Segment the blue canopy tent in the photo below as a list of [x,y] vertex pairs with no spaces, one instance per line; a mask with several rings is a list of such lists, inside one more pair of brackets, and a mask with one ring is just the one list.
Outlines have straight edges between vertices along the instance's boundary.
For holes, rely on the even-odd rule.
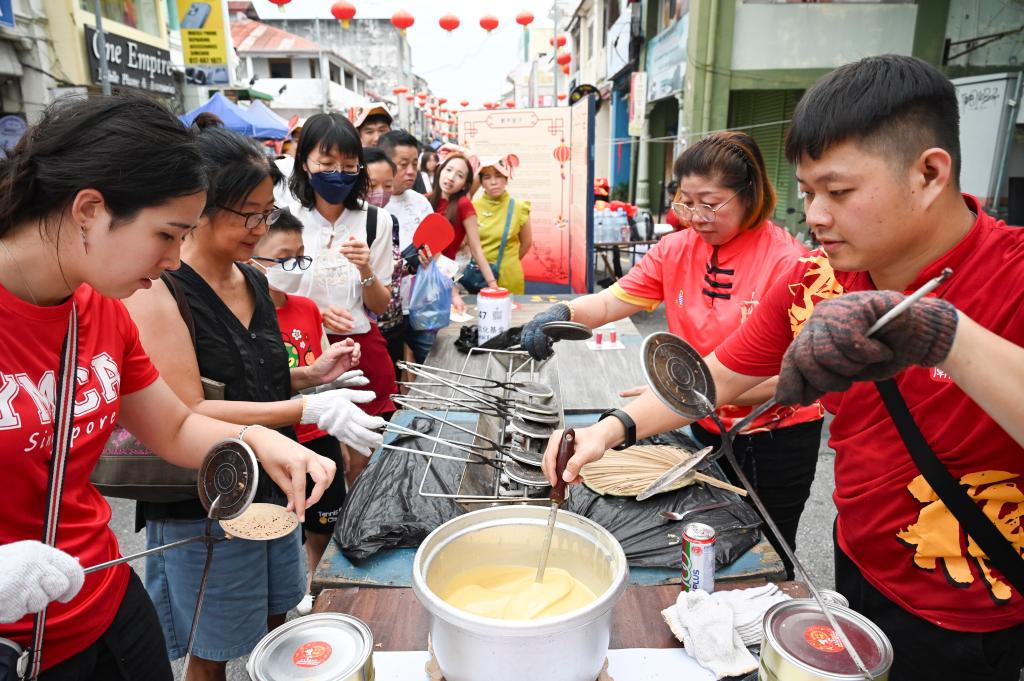
[[289,128],[288,121],[276,113],[260,101],[254,100],[245,111],[247,117],[256,127],[256,131],[253,136],[262,139],[283,139],[287,136]]
[[225,129],[256,137],[257,126],[247,115],[246,110],[224,97],[222,93],[216,92],[207,102],[193,110],[179,117],[185,126],[190,126],[195,119],[200,113],[209,112],[219,117],[223,121]]

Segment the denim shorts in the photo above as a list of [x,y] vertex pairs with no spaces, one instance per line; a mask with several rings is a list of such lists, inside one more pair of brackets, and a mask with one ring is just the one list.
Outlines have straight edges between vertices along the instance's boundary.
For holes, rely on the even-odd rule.
[[[301,549],[300,527],[289,536],[267,542],[240,540],[235,539],[215,544],[193,654],[209,661],[227,661],[250,653],[267,632],[267,616],[284,614],[300,602],[305,592],[306,574],[304,554]],[[146,588],[155,605],[163,630],[170,659],[177,659],[184,656],[195,608],[206,552],[205,544],[197,542],[146,557]],[[200,535],[204,532],[205,520],[148,520],[146,524],[148,548]],[[223,530],[214,522],[213,534],[224,537]]]
[[406,343],[413,352],[416,363],[424,363],[437,337],[437,331],[418,331],[410,327],[406,336]]

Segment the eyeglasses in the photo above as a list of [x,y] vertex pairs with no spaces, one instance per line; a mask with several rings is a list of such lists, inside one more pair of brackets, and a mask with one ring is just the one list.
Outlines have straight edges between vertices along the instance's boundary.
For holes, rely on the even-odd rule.
[[719,211],[749,186],[748,184],[738,190],[732,195],[717,206],[713,207],[707,204],[698,204],[692,207],[680,202],[673,202],[671,205],[673,210],[678,217],[683,220],[699,218],[703,223],[712,223],[716,218]]
[[365,166],[359,164],[342,166],[341,164],[328,164],[317,161],[311,161],[318,168],[317,172],[328,174],[337,174],[339,173],[351,176],[357,176]]
[[282,258],[273,258],[258,256],[253,256],[254,260],[279,264],[284,271],[293,271],[297,266],[299,270],[305,270],[309,268],[313,261],[312,257],[304,255]]
[[269,226],[273,225],[286,210],[277,207],[265,212],[252,212],[248,213],[240,212],[225,206],[217,206],[221,209],[245,218],[245,226],[247,230],[253,230],[258,228],[264,222]]

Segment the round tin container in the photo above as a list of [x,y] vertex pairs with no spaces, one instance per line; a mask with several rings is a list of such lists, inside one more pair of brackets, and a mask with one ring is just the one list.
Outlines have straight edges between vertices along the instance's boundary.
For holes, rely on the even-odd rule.
[[849,608],[849,602],[845,596],[838,592],[833,590],[819,589],[818,592],[824,602],[830,605],[837,605]]
[[255,681],[374,681],[374,670],[372,656],[373,638],[369,627],[357,618],[341,613],[320,613],[294,619],[271,632],[260,641],[250,656],[246,666],[250,678]]
[[[841,681],[862,679],[854,662],[815,601],[808,599],[794,599],[777,604],[768,610],[763,621],[763,637],[758,677],[762,681]],[[830,611],[840,624],[873,678],[882,681],[887,680],[893,659],[892,646],[882,631],[866,617],[846,607],[830,605]]]

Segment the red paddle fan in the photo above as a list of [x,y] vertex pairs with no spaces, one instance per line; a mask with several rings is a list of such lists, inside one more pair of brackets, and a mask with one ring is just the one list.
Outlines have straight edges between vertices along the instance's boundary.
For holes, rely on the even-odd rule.
[[455,237],[455,231],[450,222],[442,215],[434,213],[423,219],[413,234],[412,242],[417,249],[427,246],[432,254],[440,253],[451,244]]

